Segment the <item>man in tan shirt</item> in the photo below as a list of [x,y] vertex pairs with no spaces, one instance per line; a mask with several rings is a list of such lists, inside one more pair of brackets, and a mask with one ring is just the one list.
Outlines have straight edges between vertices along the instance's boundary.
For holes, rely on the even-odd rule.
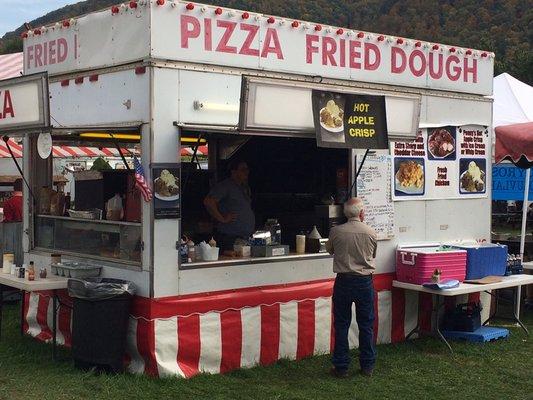
[[362,375],[371,376],[373,371],[376,356],[373,337],[374,309],[374,290],[372,280],[372,275],[375,269],[374,260],[376,256],[377,238],[375,231],[363,222],[365,214],[362,200],[358,198],[351,198],[344,205],[344,212],[349,221],[331,229],[328,241],[326,245],[328,252],[334,255],[333,270],[337,274],[333,291],[333,304],[335,335],[335,346],[332,359],[333,367],[330,373],[336,377],[346,377],[350,362],[348,338],[348,333],[352,317],[352,303],[356,305],[356,318],[359,330],[359,358]]

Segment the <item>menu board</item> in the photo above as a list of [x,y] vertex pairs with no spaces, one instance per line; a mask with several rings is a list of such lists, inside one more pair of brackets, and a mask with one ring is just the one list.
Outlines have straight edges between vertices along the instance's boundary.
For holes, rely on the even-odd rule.
[[157,163],[151,165],[152,170],[154,197],[154,219],[177,219],[181,217],[180,189],[181,171],[179,163]]
[[482,198],[487,196],[487,167],[490,154],[489,139],[489,132],[487,126],[473,125],[463,126],[445,126],[420,130],[415,142],[395,142],[391,144],[391,153],[393,157],[393,176],[391,177],[394,200],[418,200],[464,198]]
[[384,96],[349,94],[313,90],[312,95],[314,122],[318,147],[327,147],[363,149],[388,149],[388,139],[385,98]]
[[[357,196],[363,200],[365,207],[365,222],[375,230],[378,236],[378,240],[386,240],[394,237],[394,204],[391,197],[391,186],[383,183],[390,182],[392,173],[392,164],[390,155],[377,155],[368,155],[364,163],[357,181]],[[357,164],[359,165],[363,157],[357,157]]]

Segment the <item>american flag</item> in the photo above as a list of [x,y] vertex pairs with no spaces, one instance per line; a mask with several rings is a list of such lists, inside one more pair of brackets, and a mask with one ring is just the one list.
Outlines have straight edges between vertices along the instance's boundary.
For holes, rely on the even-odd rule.
[[147,183],[144,173],[144,170],[142,166],[137,157],[134,156],[133,159],[134,163],[135,171],[136,186],[141,193],[145,202],[150,202],[153,196],[152,191]]

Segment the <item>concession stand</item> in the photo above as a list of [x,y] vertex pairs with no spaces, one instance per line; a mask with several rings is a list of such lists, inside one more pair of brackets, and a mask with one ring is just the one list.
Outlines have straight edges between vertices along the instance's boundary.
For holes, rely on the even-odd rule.
[[[102,276],[132,281],[137,287],[128,333],[128,370],[158,376],[176,375],[189,377],[201,372],[220,373],[257,364],[267,365],[281,358],[297,359],[330,352],[332,344],[332,256],[322,251],[323,240],[308,235],[305,248],[298,251],[298,238],[316,230],[325,239],[331,226],[343,222],[342,203],[348,194],[358,194],[367,204],[367,220],[379,236],[375,276],[375,338],[378,343],[399,342],[420,322],[422,327],[430,324],[431,297],[393,288],[396,247],[405,244],[490,240],[490,129],[493,53],[187,2],[143,0],[130,2],[24,33],[24,75],[43,73],[48,77],[51,145],[85,148],[118,147],[127,164],[136,156],[143,168],[144,193],[128,180],[107,180],[101,196],[106,201],[123,184],[137,193],[138,218],[83,218],[42,213],[25,190],[25,260],[48,268],[52,253],[61,253],[63,259],[95,263],[102,267]],[[228,164],[235,158],[246,160],[250,169],[249,183],[256,223],[251,252],[236,247],[233,251],[204,256],[217,229],[202,204],[212,185],[226,177]],[[53,312],[49,294],[36,292],[26,298],[24,331],[42,340],[50,340]],[[34,195],[51,184],[53,152],[47,159],[38,156],[38,135],[25,132],[23,161]],[[70,345],[70,310],[62,304],[57,314],[57,342]],[[274,250],[263,243],[272,226],[282,233]],[[358,346],[357,326],[353,318],[350,346]],[[194,258],[183,240],[185,236],[196,244]]]

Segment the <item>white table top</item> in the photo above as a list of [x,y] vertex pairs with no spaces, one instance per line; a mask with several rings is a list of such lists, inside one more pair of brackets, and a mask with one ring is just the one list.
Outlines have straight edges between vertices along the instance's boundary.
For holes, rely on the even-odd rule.
[[0,272],[0,284],[11,287],[28,292],[47,290],[65,289],[67,286],[68,278],[59,277],[55,276],[51,276],[45,279],[38,278],[34,281],[30,281],[23,279],[14,277],[14,276]]
[[444,296],[455,296],[464,294],[473,293],[489,290],[506,288],[519,286],[533,284],[533,275],[520,274],[520,275],[503,276],[501,282],[488,284],[475,284],[461,283],[457,288],[441,290],[435,290],[426,288],[421,285],[396,281],[395,279],[393,282],[393,287],[401,288],[415,291],[441,295]]
[[524,270],[533,270],[533,261],[528,261],[530,262],[523,262],[522,265]]

